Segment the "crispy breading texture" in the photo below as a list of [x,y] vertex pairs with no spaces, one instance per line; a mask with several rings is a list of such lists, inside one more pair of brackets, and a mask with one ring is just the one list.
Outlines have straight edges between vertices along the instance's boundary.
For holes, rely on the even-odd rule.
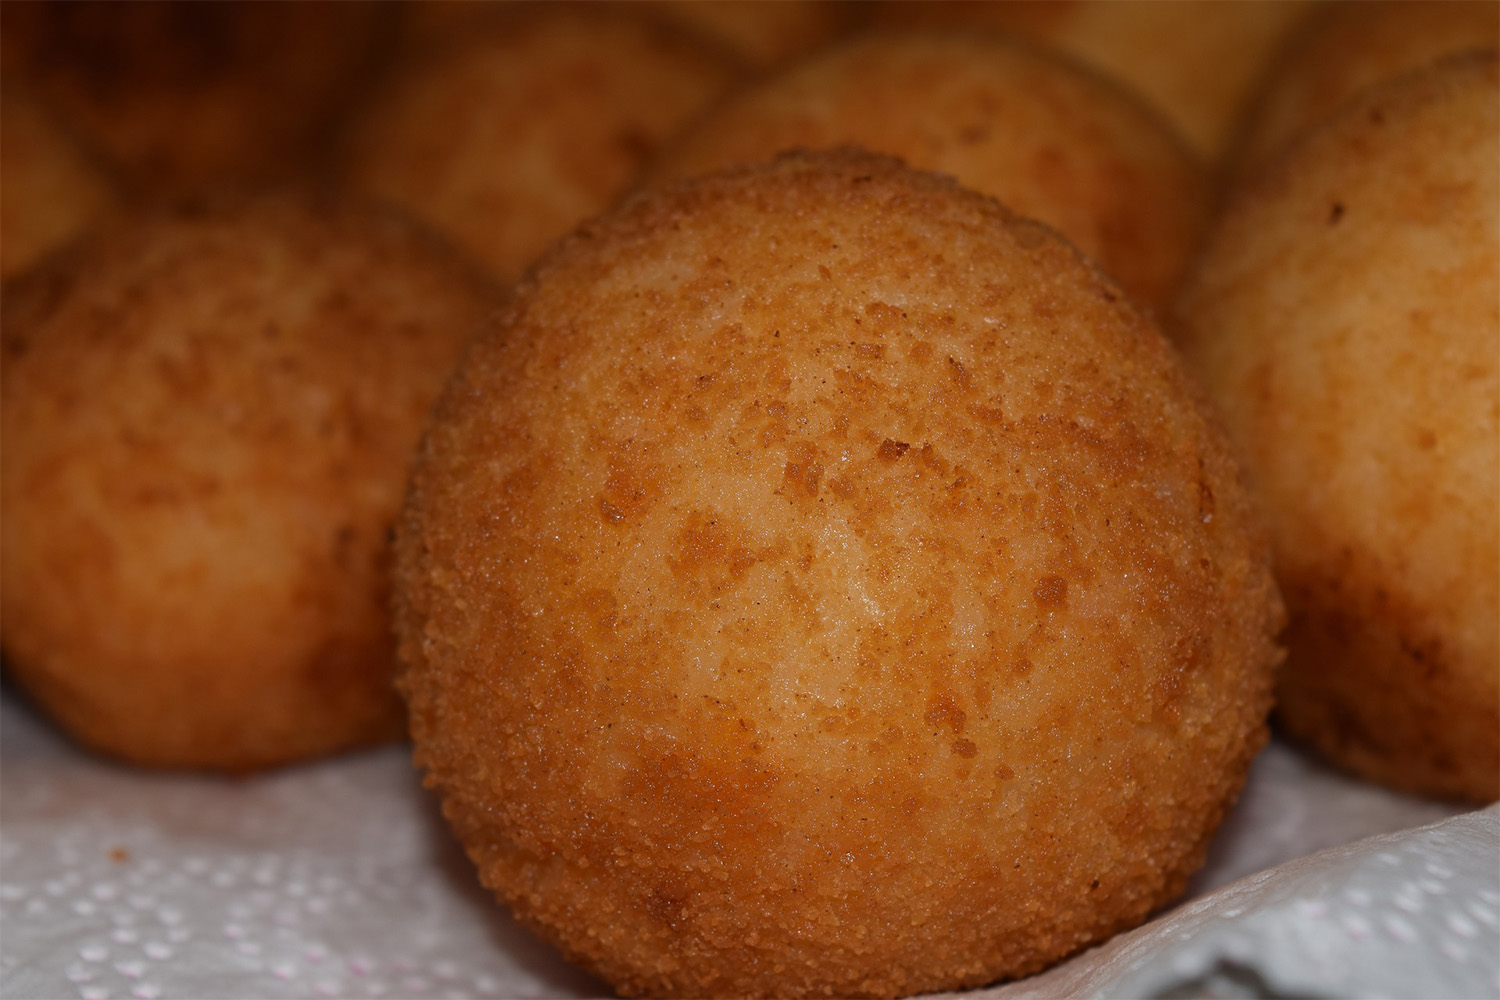
[[1281,606],[1230,455],[1163,339],[1081,255],[1052,232],[946,180],[867,153],[798,154],[637,197],[558,246],[523,284],[513,308],[468,354],[426,433],[397,540],[397,626],[418,760],[485,882],[530,926],[628,995],[894,995],[980,984],[1037,970],[1143,918],[1182,890],[1264,739]]

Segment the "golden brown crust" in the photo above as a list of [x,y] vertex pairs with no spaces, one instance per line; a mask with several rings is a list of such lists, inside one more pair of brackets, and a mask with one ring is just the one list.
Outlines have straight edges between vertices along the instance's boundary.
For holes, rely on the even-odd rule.
[[237,770],[257,768],[401,735],[401,708],[389,687],[388,532],[400,503],[409,451],[465,336],[485,313],[489,293],[445,249],[392,218],[278,198],[241,206],[124,219],[19,280],[3,302],[3,546],[0,552],[0,610],[8,669],[68,732],[101,751],[146,764]]
[[1289,731],[1357,773],[1404,790],[1490,802],[1500,795],[1500,495],[1500,134],[1496,56],[1466,55],[1371,90],[1276,161],[1230,205],[1186,291],[1181,308],[1184,342],[1228,420],[1268,514],[1292,621],[1288,661],[1279,686],[1280,713]]
[[635,198],[558,245],[523,283],[513,308],[469,353],[427,432],[398,534],[396,619],[418,759],[484,879],[528,924],[628,995],[891,995],[972,985],[1033,971],[1139,920],[1181,890],[1262,742],[1280,608],[1234,467],[1163,340],[1066,242],[986,199],[882,157],[850,153],[796,155]]
[[574,10],[568,5],[519,5],[523,10],[499,10],[447,44],[416,53],[362,109],[344,142],[342,180],[357,190],[389,200],[446,233],[487,264],[502,281],[512,281],[552,241],[620,196],[658,146],[739,77],[739,66],[696,39],[649,20],[593,7]]
[[1062,232],[1114,276],[1137,301],[1156,310],[1166,309],[1207,219],[1210,190],[1207,175],[1165,122],[1124,90],[1075,64],[997,36],[935,32],[871,33],[837,46],[735,95],[712,111],[666,150],[653,173],[660,178],[682,178],[743,162],[766,160],[787,149],[855,145],[901,158],[913,166],[942,173]]

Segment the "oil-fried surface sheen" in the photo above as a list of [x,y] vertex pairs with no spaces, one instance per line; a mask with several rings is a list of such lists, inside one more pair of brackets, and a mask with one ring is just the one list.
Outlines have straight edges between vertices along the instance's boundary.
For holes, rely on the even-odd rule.
[[804,153],[636,198],[559,245],[523,284],[512,310],[468,354],[426,434],[397,541],[397,626],[418,760],[485,881],[530,926],[629,995],[891,995],[972,985],[1036,970],[1142,918],[1182,889],[1263,741],[1280,605],[1231,460],[1162,339],[1070,245],[991,201],[882,157]]
[[395,649],[389,630],[389,536],[420,429],[467,336],[493,306],[489,291],[440,244],[385,216],[274,198],[214,210],[125,217],[7,286],[3,315],[0,615],[8,670],[47,712],[84,744],[137,763],[241,771],[400,737],[403,718],[390,678]]
[[1292,733],[1351,771],[1402,790],[1487,801],[1500,798],[1500,280],[1500,61],[1493,53],[1458,56],[1371,90],[1273,164],[1232,203],[1212,236],[1181,303],[1184,341],[1227,419],[1266,510],[1290,615],[1288,660],[1278,684],[1278,711]]

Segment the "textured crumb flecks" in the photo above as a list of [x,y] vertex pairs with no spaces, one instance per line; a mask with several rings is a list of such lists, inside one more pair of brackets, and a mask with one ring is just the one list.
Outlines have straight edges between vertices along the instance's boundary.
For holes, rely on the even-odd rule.
[[402,709],[389,684],[393,651],[388,622],[389,534],[422,423],[465,339],[491,307],[490,292],[441,246],[388,218],[275,197],[250,204],[121,219],[7,287],[3,323],[3,535],[0,603],[8,670],[69,733],[99,750],[144,764],[239,770],[260,767],[400,736]]
[[1231,460],[1162,339],[1067,243],[987,199],[879,156],[799,154],[636,198],[567,240],[534,269],[505,318],[476,343],[439,405],[419,456],[397,543],[397,625],[418,759],[485,880],[528,924],[628,994],[896,994],[972,985],[1033,971],[1142,918],[1181,890],[1262,742],[1281,608]]
[[1500,494],[1500,114],[1496,56],[1466,54],[1373,89],[1276,161],[1238,196],[1210,241],[1181,306],[1182,336],[1230,424],[1267,511],[1291,618],[1288,661],[1280,679],[1279,710],[1288,730],[1352,771],[1404,790],[1490,802],[1500,795]]
[[868,33],[743,90],[713,109],[665,151],[654,175],[678,178],[740,163],[767,160],[789,148],[823,148],[851,144],[898,157],[917,168],[949,174],[965,186],[998,199],[1013,210],[1057,228],[1109,272],[1138,303],[1160,310],[1167,308],[1207,219],[1210,195],[1208,175],[1163,119],[1123,88],[1069,61],[1004,38],[928,31]]

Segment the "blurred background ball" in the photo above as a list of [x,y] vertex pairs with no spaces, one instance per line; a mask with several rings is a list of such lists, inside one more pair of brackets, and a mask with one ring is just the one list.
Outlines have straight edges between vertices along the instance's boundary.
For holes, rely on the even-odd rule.
[[615,4],[606,9],[526,4],[501,6],[462,34],[428,48],[418,47],[365,104],[343,142],[341,182],[351,189],[395,203],[454,239],[505,281],[513,281],[544,247],[622,195],[657,148],[740,76],[740,65],[714,46]]
[[83,744],[125,760],[159,766],[247,770],[400,737],[404,719],[390,679],[394,651],[387,612],[389,535],[421,425],[464,340],[492,304],[491,292],[437,242],[386,216],[279,197],[238,205],[124,217],[17,280],[3,300],[3,467],[0,471],[0,627],[8,671],[37,704]]
[[1237,169],[1248,171],[1334,114],[1364,88],[1398,76],[1450,54],[1470,49],[1490,49],[1500,43],[1500,4],[1462,0],[1343,0],[1319,6],[1291,37],[1282,55],[1273,65],[1249,122],[1237,156]]
[[117,183],[105,167],[89,156],[64,130],[59,122],[20,84],[8,79],[0,90],[0,236],[0,280],[9,279],[83,231],[91,223],[122,200]]
[[1500,390],[1500,86],[1492,53],[1461,56],[1368,91],[1241,191],[1214,232],[1181,303],[1184,343],[1228,422],[1272,525],[1278,573],[1290,609],[1289,657],[1278,684],[1278,710],[1288,732],[1349,770],[1401,790],[1488,802],[1500,797]]
[[739,163],[766,160],[787,149],[855,145],[899,157],[915,167],[949,174],[969,188],[997,198],[1013,210],[1055,226],[1113,275],[1138,302],[1165,311],[1208,216],[1211,195],[1207,174],[1173,132],[1150,108],[1107,79],[1047,53],[994,35],[935,32],[882,32],[841,43],[746,88],[715,107],[664,152],[652,179],[684,177]]
[[138,194],[174,196],[222,186],[253,187],[284,181],[307,171],[321,155],[328,132],[376,67],[388,38],[396,5],[370,0],[331,2],[262,2],[258,0],[130,0],[51,0],[6,5],[1,34],[6,74],[25,81],[90,150],[115,166]]
[[1313,7],[1308,0],[955,0],[894,0],[873,5],[874,21],[903,26],[923,25],[1006,30],[1067,54],[1113,77],[1159,108],[1207,165],[1216,165],[1227,150],[1261,74],[1285,37]]

